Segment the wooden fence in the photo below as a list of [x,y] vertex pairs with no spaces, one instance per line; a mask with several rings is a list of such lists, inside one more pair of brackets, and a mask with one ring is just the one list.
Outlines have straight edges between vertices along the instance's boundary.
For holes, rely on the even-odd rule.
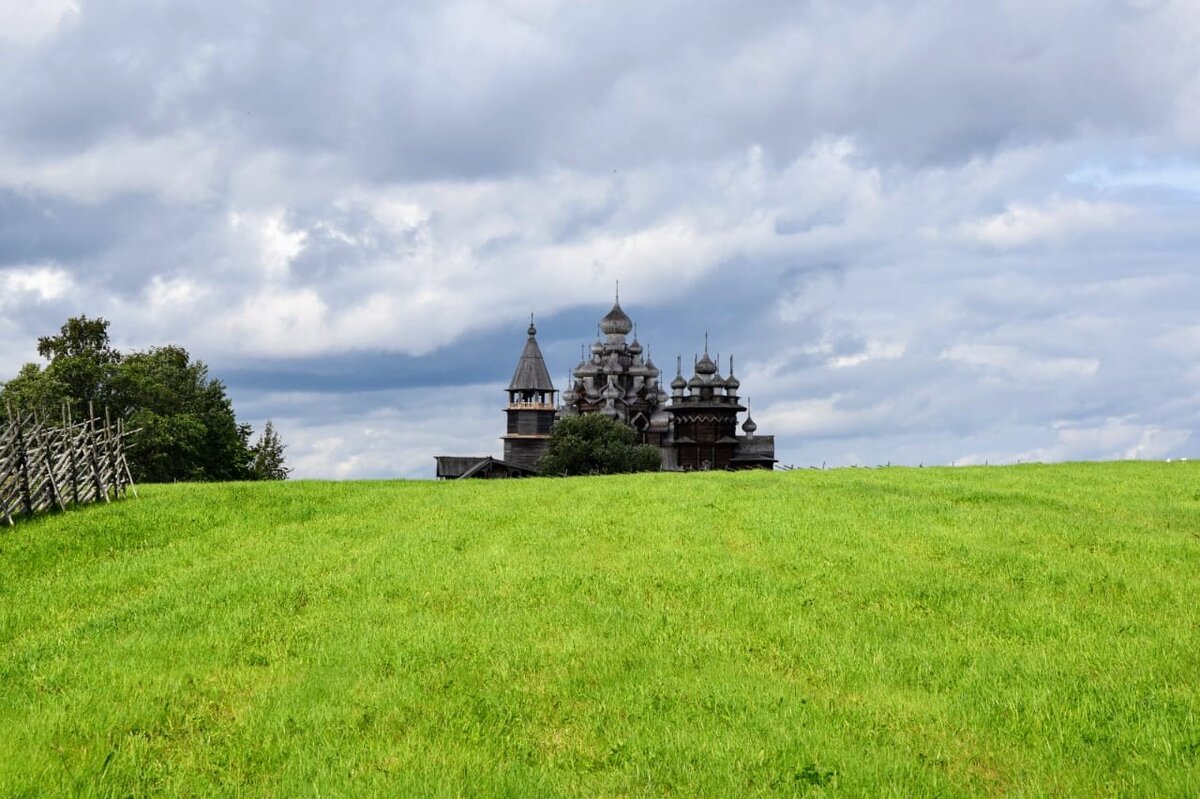
[[50,425],[36,414],[21,414],[8,407],[7,420],[0,429],[0,518],[13,526],[15,516],[56,508],[66,510],[69,506],[95,502],[110,502],[131,492],[137,496],[125,455],[126,444],[133,431],[126,432],[122,421],[110,422],[107,411],[102,419],[93,413],[88,421],[74,422],[64,408],[61,424]]

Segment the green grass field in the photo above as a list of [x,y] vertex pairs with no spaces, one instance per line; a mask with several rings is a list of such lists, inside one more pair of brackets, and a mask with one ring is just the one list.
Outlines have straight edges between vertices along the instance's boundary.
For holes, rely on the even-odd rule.
[[1200,795],[1200,464],[1114,463],[950,469],[881,469],[448,483],[390,482],[145,486],[140,499],[36,519],[0,533],[0,796],[580,796],[1195,796]]

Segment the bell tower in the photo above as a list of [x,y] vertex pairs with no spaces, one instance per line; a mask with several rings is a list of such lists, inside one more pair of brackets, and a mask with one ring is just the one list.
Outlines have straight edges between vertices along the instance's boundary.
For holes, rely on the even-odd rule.
[[531,315],[527,341],[507,391],[508,403],[505,410],[507,418],[507,432],[502,438],[504,445],[504,461],[534,469],[547,448],[549,436],[556,416],[556,393],[536,339],[537,331]]

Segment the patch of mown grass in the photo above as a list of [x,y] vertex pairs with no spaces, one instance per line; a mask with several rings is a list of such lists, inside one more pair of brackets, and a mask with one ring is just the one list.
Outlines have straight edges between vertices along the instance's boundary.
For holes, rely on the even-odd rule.
[[1200,470],[1193,464],[1120,463],[978,468],[679,475],[460,483],[392,482],[145,486],[140,499],[33,520],[0,535],[0,796],[283,795],[742,796],[765,795],[1197,795],[1200,791]]

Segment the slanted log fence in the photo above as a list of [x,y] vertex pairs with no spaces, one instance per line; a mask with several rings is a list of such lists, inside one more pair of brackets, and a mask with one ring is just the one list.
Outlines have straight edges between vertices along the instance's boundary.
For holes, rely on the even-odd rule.
[[107,412],[100,418],[89,405],[89,420],[74,422],[67,408],[63,408],[61,424],[52,425],[36,413],[22,413],[7,406],[7,417],[0,428],[0,520],[12,526],[16,517],[56,508],[64,511],[70,506],[98,502],[110,502],[131,493],[137,495],[126,457],[126,448],[129,437],[137,431],[126,431],[122,419],[113,423]]

